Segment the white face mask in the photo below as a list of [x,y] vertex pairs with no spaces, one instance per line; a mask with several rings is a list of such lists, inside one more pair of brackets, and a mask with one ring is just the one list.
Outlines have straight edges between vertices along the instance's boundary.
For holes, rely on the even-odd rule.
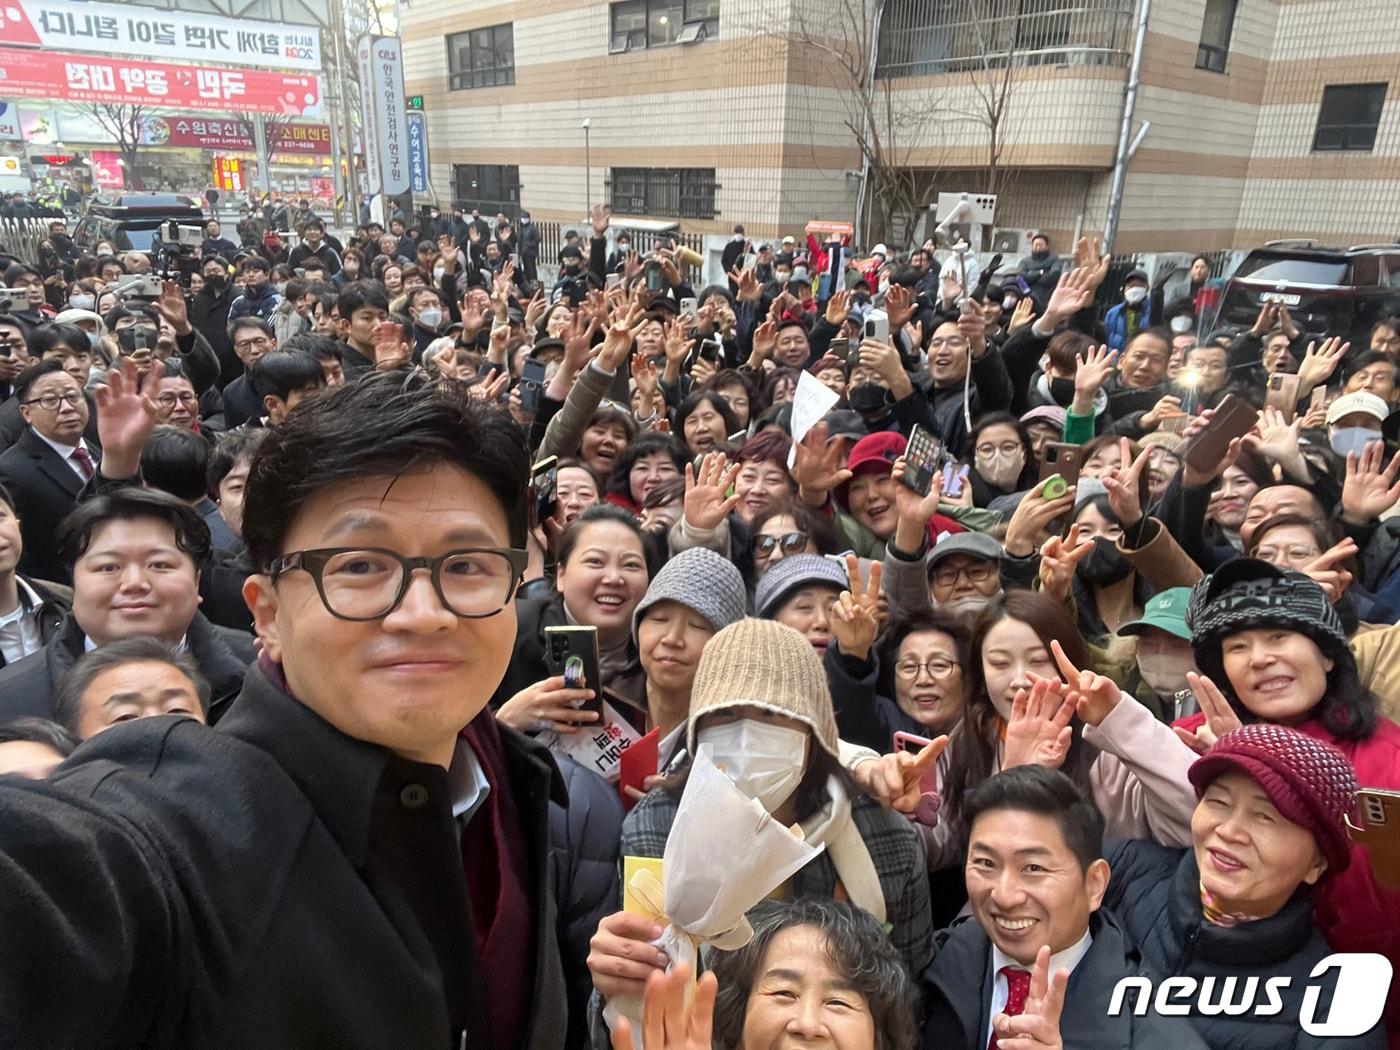
[[100,346],[101,340],[100,334],[94,330],[86,333],[90,347],[95,350]]
[[418,320],[421,326],[428,329],[435,329],[441,324],[443,317],[443,313],[441,309],[436,307],[428,307],[420,311]]
[[1383,441],[1382,435],[1379,431],[1364,427],[1349,427],[1333,428],[1330,433],[1330,443],[1333,450],[1340,456],[1344,456],[1354,451],[1359,457],[1369,443]]
[[998,449],[987,457],[980,453],[975,454],[974,460],[978,473],[986,480],[999,488],[1007,489],[1014,485],[1025,466],[1025,454],[1019,451],[1009,455]]
[[940,608],[957,616],[973,617],[978,615],[995,600],[997,596],[987,596],[975,593],[967,596],[960,597],[948,602],[939,603]]
[[809,275],[806,269],[799,267],[794,269],[793,274],[793,280],[805,281],[809,280]]
[[697,749],[706,749],[711,760],[744,793],[757,801],[771,814],[791,796],[802,779],[806,764],[808,733],[802,730],[747,718],[721,725],[701,729],[697,736]]
[[1147,289],[1140,286],[1134,286],[1124,290],[1124,300],[1131,305],[1136,305],[1142,302],[1147,296]]
[[71,308],[85,310],[92,310],[96,304],[95,296],[82,294],[70,296],[69,304]]
[[1196,669],[1193,655],[1189,652],[1178,654],[1167,653],[1147,655],[1139,654],[1137,658],[1138,669],[1144,682],[1149,686],[1162,698],[1169,698],[1177,692],[1188,688],[1186,673]]
[[1179,315],[1171,320],[1170,325],[1172,332],[1176,334],[1185,334],[1191,331],[1194,323],[1192,319],[1189,315]]

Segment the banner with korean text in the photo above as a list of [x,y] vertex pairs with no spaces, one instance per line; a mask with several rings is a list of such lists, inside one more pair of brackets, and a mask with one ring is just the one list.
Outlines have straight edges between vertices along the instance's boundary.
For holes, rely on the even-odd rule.
[[0,91],[11,98],[38,98],[59,101],[149,105],[183,109],[248,112],[308,117],[321,115],[323,102],[320,77],[312,75],[291,75],[255,70],[231,70],[112,59],[96,56],[0,48]]

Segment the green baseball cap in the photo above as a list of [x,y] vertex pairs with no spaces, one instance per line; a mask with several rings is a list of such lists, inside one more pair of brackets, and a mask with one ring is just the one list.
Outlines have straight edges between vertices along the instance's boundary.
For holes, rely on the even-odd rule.
[[1181,587],[1165,590],[1155,595],[1146,602],[1142,618],[1123,625],[1117,633],[1121,635],[1139,635],[1144,627],[1156,628],[1188,641],[1192,638],[1192,633],[1186,622],[1186,615],[1191,592],[1190,588]]

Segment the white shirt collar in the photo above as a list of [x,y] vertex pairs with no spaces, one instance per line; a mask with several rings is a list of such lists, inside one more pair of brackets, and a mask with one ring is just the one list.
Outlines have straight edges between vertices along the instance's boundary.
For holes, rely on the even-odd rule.
[[[1086,929],[1084,936],[1072,946],[1050,956],[1049,971],[1052,975],[1060,969],[1065,969],[1072,973],[1089,949],[1092,943],[1091,933]],[[1028,969],[1021,964],[1002,953],[993,942],[991,946],[992,958],[992,973],[998,976],[1004,967],[1016,969]]]
[[490,786],[479,759],[470,745],[465,739],[459,737],[448,770],[449,785],[451,790],[453,815],[464,824],[469,822],[489,795]]
[[[84,635],[84,653],[91,652],[99,648],[98,644],[92,641],[90,637]],[[188,648],[188,642],[187,635],[184,635],[174,649],[176,653],[186,652]]]
[[0,629],[32,613],[44,601],[24,579],[16,574],[15,578],[18,594],[18,600],[16,608],[10,612],[0,616]]
[[[87,448],[86,444],[81,438],[76,445],[65,445],[54,440],[41,433],[37,429],[31,428],[35,435],[57,452],[65,461],[69,461],[76,448]],[[88,449],[90,456],[92,450]]]

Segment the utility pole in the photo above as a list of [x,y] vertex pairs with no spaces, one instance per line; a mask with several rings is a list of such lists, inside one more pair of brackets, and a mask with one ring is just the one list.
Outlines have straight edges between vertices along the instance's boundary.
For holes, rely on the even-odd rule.
[[[343,18],[343,6],[340,0],[332,0],[328,5],[330,16],[330,31],[333,37],[334,59],[336,70],[337,91],[340,103],[338,117],[341,126],[332,128],[333,137],[341,141],[346,159],[344,179],[345,196],[351,213],[349,222],[352,227],[358,223],[360,215],[358,175],[355,168],[354,159],[357,155],[354,146],[352,107],[346,74],[345,29]],[[340,172],[340,161],[336,160],[336,172]]]
[[1132,139],[1132,129],[1135,105],[1140,83],[1145,39],[1152,0],[1140,0],[1135,42],[1124,100],[1117,151],[1110,190],[1104,229],[1103,248],[1104,253],[1112,253],[1120,221],[1127,166],[1136,147]]
[[591,157],[590,140],[591,118],[585,117],[581,125],[585,138],[585,193],[584,216],[591,215],[592,202],[591,193]]

